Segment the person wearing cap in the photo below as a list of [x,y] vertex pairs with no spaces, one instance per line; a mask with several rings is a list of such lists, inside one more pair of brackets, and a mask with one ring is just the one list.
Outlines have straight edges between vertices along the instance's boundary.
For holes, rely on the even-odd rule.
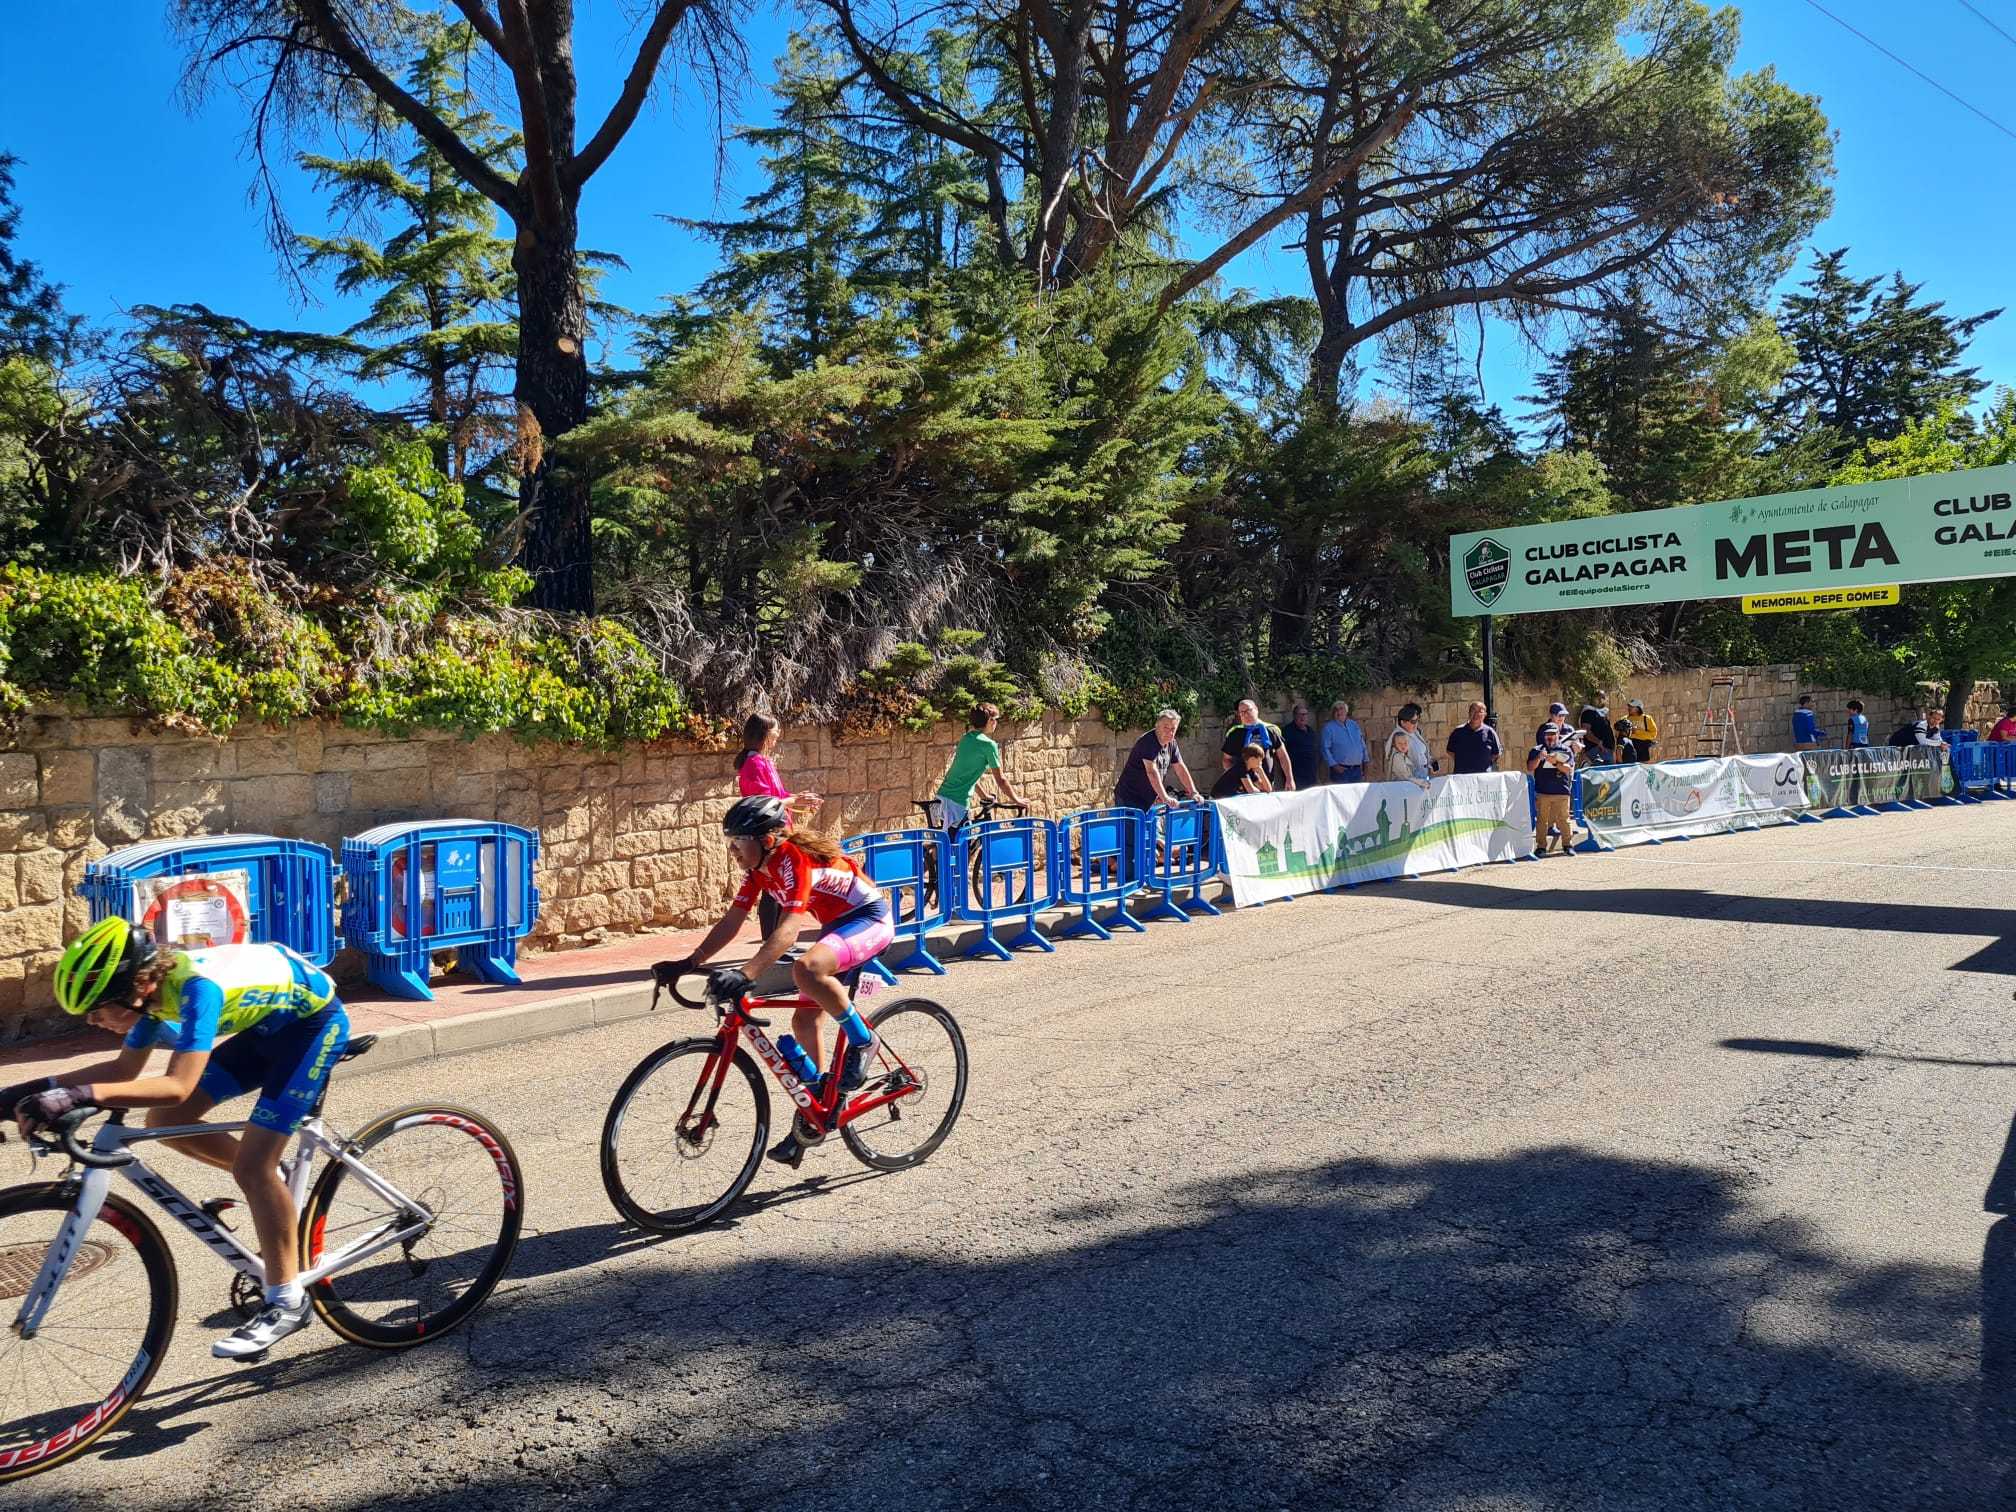
[[1547,853],[1549,829],[1558,830],[1560,848],[1563,854],[1575,856],[1572,808],[1575,759],[1564,744],[1562,727],[1549,724],[1541,727],[1536,745],[1529,751],[1525,766],[1533,782],[1537,815],[1535,831],[1535,859]]
[[1659,738],[1658,724],[1646,710],[1642,701],[1634,698],[1626,702],[1632,728],[1632,737],[1637,753],[1637,760],[1641,763],[1650,763],[1655,760],[1654,747]]
[[1540,740],[1545,729],[1551,726],[1565,732],[1570,726],[1569,711],[1566,705],[1558,701],[1550,704],[1546,718],[1536,732],[1535,741]]

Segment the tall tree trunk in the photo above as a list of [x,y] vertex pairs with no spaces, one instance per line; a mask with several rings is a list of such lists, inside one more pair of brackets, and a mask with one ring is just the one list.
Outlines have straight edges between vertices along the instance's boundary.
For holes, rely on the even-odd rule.
[[521,434],[521,508],[528,522],[522,561],[534,578],[533,605],[549,612],[592,613],[594,608],[588,479],[577,469],[555,458],[552,443],[588,417],[588,376],[585,302],[578,274],[577,227],[570,208],[562,234],[541,236],[531,225],[520,225],[514,255],[520,310],[520,336],[515,388]]
[[1962,729],[1975,684],[1975,666],[1971,659],[1953,669],[1944,705],[1945,727],[1949,729]]
[[1353,326],[1338,300],[1330,303],[1323,311],[1320,336],[1311,358],[1309,394],[1324,416],[1334,418],[1343,414],[1344,400],[1341,390],[1342,375],[1353,344]]

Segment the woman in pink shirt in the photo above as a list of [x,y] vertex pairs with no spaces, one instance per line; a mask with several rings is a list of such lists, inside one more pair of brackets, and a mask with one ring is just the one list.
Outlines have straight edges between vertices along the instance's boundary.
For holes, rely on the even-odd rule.
[[[772,755],[780,739],[780,725],[778,719],[765,714],[753,714],[745,722],[741,752],[734,763],[742,796],[770,796],[783,799],[795,813],[814,813],[824,800],[815,792],[793,792],[784,785]],[[759,925],[766,940],[776,928],[780,912],[776,902],[766,891],[758,901]]]

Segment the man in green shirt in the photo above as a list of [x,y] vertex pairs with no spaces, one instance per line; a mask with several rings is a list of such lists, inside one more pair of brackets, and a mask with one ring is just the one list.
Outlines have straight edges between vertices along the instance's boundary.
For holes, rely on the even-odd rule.
[[991,704],[983,703],[976,706],[969,717],[969,730],[961,739],[938,792],[944,827],[949,831],[965,824],[973,789],[982,778],[991,774],[1010,803],[1022,802],[1002,770],[1000,748],[992,737],[999,720],[999,708]]

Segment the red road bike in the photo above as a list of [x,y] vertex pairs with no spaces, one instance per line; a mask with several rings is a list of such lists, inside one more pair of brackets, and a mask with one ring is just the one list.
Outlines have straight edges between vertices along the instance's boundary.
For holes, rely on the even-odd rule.
[[[921,998],[899,999],[866,1016],[878,1040],[864,1084],[849,1094],[837,1089],[846,1040],[836,1029],[832,1068],[817,1087],[806,1087],[765,1032],[770,1023],[752,1010],[812,1007],[802,995],[744,995],[732,1002],[683,994],[676,974],[657,985],[688,1009],[713,1008],[719,1025],[714,1036],[675,1040],[646,1055],[620,1086],[606,1117],[600,1146],[604,1188],[623,1217],[655,1233],[680,1233],[710,1222],[727,1210],[755,1179],[770,1135],[770,1099],[756,1062],[766,1065],[792,1107],[797,1139],[809,1148],[836,1131],[856,1159],[877,1170],[899,1171],[919,1164],[943,1143],[960,1114],[967,1086],[968,1062],[962,1031],[945,1007]],[[853,994],[859,969],[842,977]]]

